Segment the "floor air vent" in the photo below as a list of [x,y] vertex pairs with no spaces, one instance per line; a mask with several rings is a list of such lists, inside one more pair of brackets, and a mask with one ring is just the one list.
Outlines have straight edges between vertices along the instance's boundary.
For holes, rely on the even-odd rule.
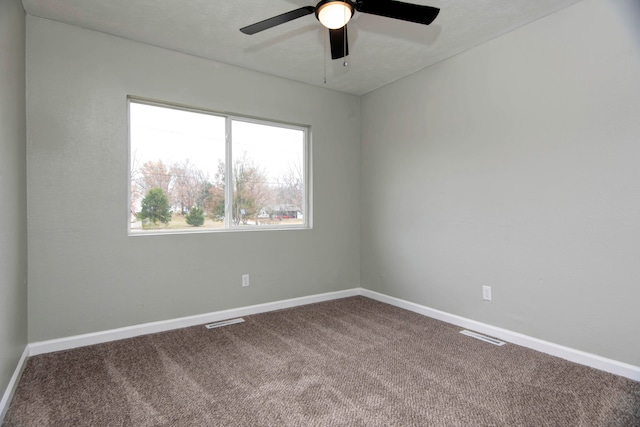
[[220,327],[244,322],[244,318],[235,318],[237,319],[233,319],[221,321],[205,325],[206,329],[211,329]]
[[467,330],[463,330],[459,333],[493,344],[498,346],[502,346],[505,345],[505,342],[486,336]]

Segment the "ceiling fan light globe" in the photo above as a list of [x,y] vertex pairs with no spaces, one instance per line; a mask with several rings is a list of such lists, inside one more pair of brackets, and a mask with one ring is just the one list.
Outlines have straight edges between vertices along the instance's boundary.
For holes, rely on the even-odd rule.
[[336,29],[344,27],[350,20],[353,14],[353,9],[351,5],[342,1],[330,1],[319,6],[317,10],[317,16],[322,25],[330,29]]

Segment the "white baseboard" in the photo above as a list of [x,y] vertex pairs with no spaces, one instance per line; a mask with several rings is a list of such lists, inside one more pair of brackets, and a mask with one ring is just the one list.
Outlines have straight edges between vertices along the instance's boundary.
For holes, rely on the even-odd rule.
[[476,321],[404,300],[362,288],[354,288],[347,290],[327,293],[261,304],[180,318],[137,325],[99,332],[28,344],[28,356],[70,349],[186,327],[260,313],[283,309],[358,295],[364,296],[464,328],[469,329],[518,345],[611,373],[629,378],[640,382],[640,367],[628,364],[542,340],[522,334]]
[[464,328],[473,330],[499,339],[573,362],[634,380],[640,382],[640,367],[621,362],[535,338],[522,334],[469,319],[380,293],[361,288],[358,294],[386,303]]
[[358,287],[350,290],[339,291],[308,296],[272,302],[232,309],[179,318],[136,325],[98,332],[32,343],[28,346],[30,356],[70,349],[144,335],[161,332],[244,316],[288,308],[353,296],[361,294]]
[[16,368],[0,401],[0,425],[2,425],[5,416],[9,408],[9,405],[11,401],[16,389],[23,371],[24,371],[29,354],[29,348],[27,344],[19,360]]

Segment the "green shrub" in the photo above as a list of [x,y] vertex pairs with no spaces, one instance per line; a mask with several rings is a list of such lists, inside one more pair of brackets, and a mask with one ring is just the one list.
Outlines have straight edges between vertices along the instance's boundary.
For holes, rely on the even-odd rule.
[[205,220],[205,216],[202,210],[198,207],[193,207],[185,217],[186,223],[190,225],[195,227],[202,226]]
[[141,202],[141,211],[138,215],[139,219],[143,220],[147,219],[155,225],[159,222],[166,224],[171,220],[171,213],[167,197],[160,188],[151,188]]

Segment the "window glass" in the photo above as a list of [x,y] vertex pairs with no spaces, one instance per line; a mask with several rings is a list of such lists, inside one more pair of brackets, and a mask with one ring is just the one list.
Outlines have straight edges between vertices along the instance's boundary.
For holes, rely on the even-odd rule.
[[307,180],[307,128],[240,118],[134,100],[129,101],[130,126],[130,177],[129,230],[131,234],[145,234],[263,228],[307,228],[308,185]]
[[304,177],[304,144],[305,136],[303,130],[239,121],[232,121],[233,195],[232,222],[233,226],[259,225],[304,224],[305,204]]

